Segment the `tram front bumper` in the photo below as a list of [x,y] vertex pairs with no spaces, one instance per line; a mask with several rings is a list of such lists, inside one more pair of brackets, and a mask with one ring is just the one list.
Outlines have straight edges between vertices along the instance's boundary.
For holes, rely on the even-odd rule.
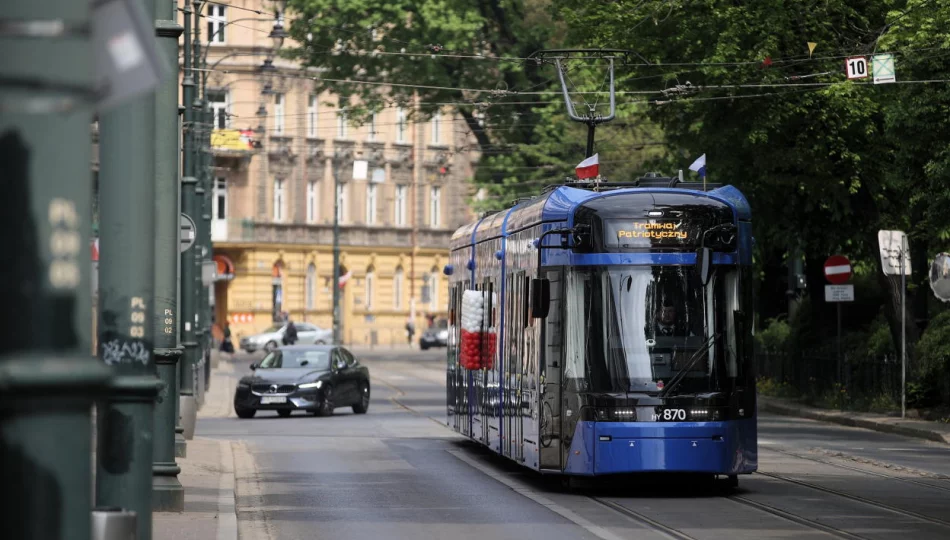
[[657,422],[653,423],[581,421],[577,423],[565,473],[581,475],[599,475],[644,472],[683,472],[731,475],[752,473],[757,469],[756,419],[715,422]]

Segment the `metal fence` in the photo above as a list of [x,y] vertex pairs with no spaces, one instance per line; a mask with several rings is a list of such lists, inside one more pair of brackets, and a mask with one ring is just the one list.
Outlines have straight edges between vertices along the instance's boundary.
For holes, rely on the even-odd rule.
[[796,353],[757,351],[755,356],[757,377],[770,379],[795,393],[810,399],[832,399],[837,403],[866,407],[871,401],[889,398],[896,403],[900,403],[901,375],[901,365],[898,357],[870,357],[843,351],[840,360],[834,347],[801,351]]

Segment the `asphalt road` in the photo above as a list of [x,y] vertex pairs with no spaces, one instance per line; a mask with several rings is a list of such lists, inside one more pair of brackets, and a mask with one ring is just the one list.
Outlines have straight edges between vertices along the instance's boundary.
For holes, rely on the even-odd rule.
[[[370,413],[357,416],[344,409],[328,419],[299,414],[285,419],[264,411],[251,420],[228,418],[199,420],[198,435],[245,441],[258,464],[261,507],[273,539],[459,539],[664,538],[731,539],[796,538],[950,539],[950,446],[811,421],[767,415],[759,418],[760,474],[742,478],[741,489],[732,496],[679,483],[626,480],[608,485],[599,483],[572,491],[493,455],[459,437],[441,424],[444,413],[444,351],[381,351],[359,355],[370,368],[373,385]],[[236,377],[244,374],[253,358],[238,356]]]

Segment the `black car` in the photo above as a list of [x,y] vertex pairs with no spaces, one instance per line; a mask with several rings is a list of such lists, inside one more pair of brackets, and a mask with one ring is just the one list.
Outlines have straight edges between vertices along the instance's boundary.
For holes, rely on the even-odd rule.
[[289,416],[295,410],[305,410],[321,416],[332,416],[334,408],[351,406],[355,414],[366,414],[370,399],[370,380],[368,367],[361,365],[346,348],[320,345],[292,345],[280,347],[270,353],[259,363],[250,364],[254,374],[243,377],[238,383],[234,399],[234,410],[240,418],[251,418],[260,410],[276,410],[281,417]]
[[426,329],[420,337],[419,342],[420,347],[422,350],[426,350],[431,347],[446,347],[448,342],[448,328],[431,327]]

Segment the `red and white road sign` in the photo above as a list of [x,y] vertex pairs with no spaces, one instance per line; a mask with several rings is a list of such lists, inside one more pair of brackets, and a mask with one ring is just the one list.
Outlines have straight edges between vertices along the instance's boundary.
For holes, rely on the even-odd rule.
[[838,285],[846,283],[850,278],[852,274],[852,268],[849,260],[845,256],[839,255],[833,255],[827,259],[824,265],[824,273],[826,278],[829,283]]

